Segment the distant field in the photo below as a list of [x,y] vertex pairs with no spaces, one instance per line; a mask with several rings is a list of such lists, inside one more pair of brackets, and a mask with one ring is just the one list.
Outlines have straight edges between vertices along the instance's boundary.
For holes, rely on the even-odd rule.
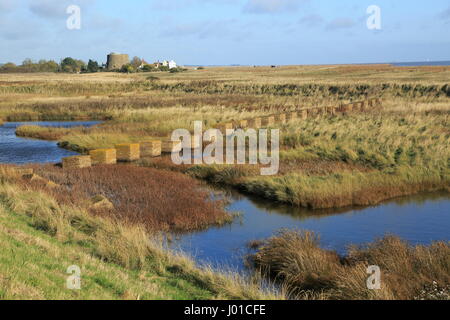
[[432,99],[450,97],[450,88],[448,84],[450,77],[450,67],[395,67],[388,65],[340,65],[336,66],[288,66],[275,68],[265,67],[220,67],[201,70],[190,69],[186,72],[173,74],[160,72],[131,74],[107,73],[83,74],[0,74],[0,118],[12,121],[19,120],[65,120],[90,118],[122,120],[132,113],[141,116],[151,114],[152,109],[171,108],[182,108],[191,113],[204,107],[220,114],[210,119],[214,121],[228,120],[219,116],[225,110],[238,111],[247,110],[261,112],[316,104],[349,101],[369,96],[378,96],[386,98],[388,102],[397,99],[410,101],[413,97],[416,103],[428,102]]
[[295,66],[282,66],[274,68],[265,66],[259,67],[207,67],[201,71],[194,68],[188,68],[188,72],[174,74],[158,72],[154,73],[123,74],[110,72],[89,74],[45,73],[0,74],[0,84],[11,82],[30,82],[51,81],[82,82],[86,81],[97,82],[123,82],[137,80],[141,80],[149,75],[155,75],[164,81],[214,80],[219,81],[249,81],[261,83],[271,83],[275,82],[284,83],[307,83],[311,81],[319,81],[325,83],[331,83],[352,81],[377,83],[384,82],[416,82],[447,83],[450,75],[450,66],[439,66],[401,67],[384,64],[379,65],[339,65]]

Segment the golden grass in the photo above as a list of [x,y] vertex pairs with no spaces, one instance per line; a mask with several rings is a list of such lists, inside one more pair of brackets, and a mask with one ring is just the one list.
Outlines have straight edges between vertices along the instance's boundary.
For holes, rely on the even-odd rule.
[[[430,246],[411,246],[396,237],[386,237],[365,246],[351,248],[347,256],[342,257],[333,251],[324,250],[319,247],[320,241],[319,237],[313,233],[292,231],[285,230],[264,242],[253,258],[255,265],[273,278],[283,282],[285,286],[289,288],[290,296],[300,299],[312,297],[326,299],[351,300],[403,300],[426,299],[450,299],[450,248],[449,243],[441,242],[434,243]],[[367,288],[368,266],[379,266],[381,270],[381,290],[371,290]]]

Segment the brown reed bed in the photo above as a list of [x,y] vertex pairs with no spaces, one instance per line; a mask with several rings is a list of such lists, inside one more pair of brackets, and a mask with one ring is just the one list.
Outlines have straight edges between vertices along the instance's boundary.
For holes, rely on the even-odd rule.
[[104,166],[100,165],[93,168],[66,171],[54,166],[35,166],[35,172],[45,178],[54,182],[60,186],[55,189],[45,189],[61,203],[80,205],[87,207],[91,206],[91,198],[102,196],[109,200],[113,205],[114,209],[93,210],[93,213],[104,216],[113,217],[126,222],[143,225],[151,231],[175,231],[182,232],[202,229],[215,224],[219,225],[231,221],[232,217],[224,210],[222,201],[212,200],[209,193],[199,182],[180,173],[159,170],[128,165],[115,165]]
[[[450,299],[450,247],[448,242],[437,242],[429,246],[412,246],[396,237],[389,236],[364,246],[354,246],[350,248],[347,255],[341,256],[335,252],[320,248],[320,237],[311,232],[281,230],[278,234],[267,240],[261,245],[256,254],[251,257],[255,267],[262,270],[266,275],[282,283],[289,291],[291,297],[301,299],[307,298],[320,299],[355,300],[370,300],[374,299],[389,300],[410,300],[419,299],[446,300]],[[371,290],[367,288],[367,280],[369,276],[366,269],[370,266],[378,266],[381,270],[381,290]]]

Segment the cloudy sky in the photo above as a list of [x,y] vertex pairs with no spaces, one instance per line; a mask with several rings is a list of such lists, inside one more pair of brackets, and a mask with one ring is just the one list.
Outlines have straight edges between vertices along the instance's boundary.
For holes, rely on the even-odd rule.
[[[239,64],[248,65],[287,64],[315,64],[441,60],[450,60],[450,0],[338,0],[131,0],[127,1],[105,0],[0,0],[0,63],[11,62],[20,63],[26,58],[59,60],[64,57],[71,56],[85,60],[92,58],[104,63],[107,53],[114,51],[142,57],[149,61],[161,59],[173,59],[182,64],[195,65],[218,65]],[[67,8],[71,5],[78,5],[81,9],[81,30],[71,30],[67,28]],[[369,16],[366,11],[371,4],[381,8],[381,30],[368,30],[366,22]]]

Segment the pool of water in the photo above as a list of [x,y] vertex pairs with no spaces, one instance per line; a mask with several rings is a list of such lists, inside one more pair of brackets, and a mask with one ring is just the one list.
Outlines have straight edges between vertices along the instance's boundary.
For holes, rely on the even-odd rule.
[[173,244],[174,247],[190,253],[198,262],[210,264],[217,267],[230,267],[238,270],[244,268],[243,259],[250,251],[247,247],[248,241],[265,239],[282,229],[311,230],[321,235],[321,247],[337,250],[341,254],[345,253],[350,244],[364,244],[389,234],[396,235],[413,244],[429,244],[435,241],[450,241],[450,193],[443,193],[425,194],[393,200],[374,207],[358,208],[338,210],[314,211],[270,204],[272,203],[238,195],[234,195],[229,210],[242,212],[242,216],[232,224],[221,228],[214,228],[201,232],[193,233],[177,237]]
[[[397,235],[413,244],[429,244],[434,241],[450,241],[450,193],[427,194],[397,199],[374,207],[316,211],[295,208],[253,198],[234,193],[229,193],[231,201],[228,210],[242,213],[232,224],[217,228],[211,228],[205,231],[177,236],[171,245],[188,253],[195,257],[199,263],[208,263],[214,266],[243,270],[243,257],[250,252],[246,247],[249,241],[266,239],[282,228],[309,230],[314,231],[321,235],[322,247],[336,250],[343,254],[349,244],[363,244],[388,234]],[[19,125],[32,123],[7,123],[0,127],[0,163],[13,163],[17,164],[59,162],[62,158],[76,153],[58,148],[56,142],[20,138],[15,136],[15,130]],[[35,122],[31,124],[57,127],[92,126],[100,122]]]
[[60,162],[63,157],[76,155],[76,153],[66,150],[57,147],[57,142],[22,138],[16,136],[15,131],[18,126],[29,124],[51,127],[73,127],[80,126],[89,127],[97,124],[100,122],[92,121],[86,121],[82,122],[35,122],[31,123],[25,122],[9,122],[0,127],[0,163],[12,163],[16,164],[37,163],[47,163]]

